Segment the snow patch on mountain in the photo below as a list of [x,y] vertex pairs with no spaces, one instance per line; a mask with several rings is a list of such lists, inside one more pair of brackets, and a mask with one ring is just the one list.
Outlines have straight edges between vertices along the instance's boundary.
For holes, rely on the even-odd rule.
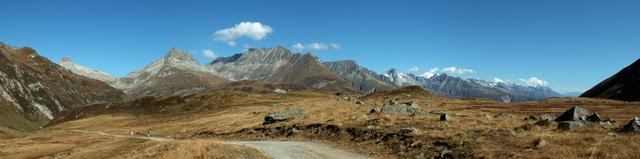
[[531,77],[528,79],[522,79],[512,80],[506,79],[494,78],[493,81],[494,84],[501,83],[507,84],[510,85],[515,85],[527,87],[546,87],[550,84],[547,81],[541,80],[535,77]]

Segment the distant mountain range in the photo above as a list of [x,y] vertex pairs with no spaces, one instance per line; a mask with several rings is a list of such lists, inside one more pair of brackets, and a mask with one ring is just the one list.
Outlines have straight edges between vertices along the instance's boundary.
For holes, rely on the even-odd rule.
[[601,82],[589,90],[583,93],[580,97],[590,97],[601,98],[614,99],[626,101],[640,101],[640,58],[633,63],[612,76]]
[[101,81],[77,75],[39,55],[36,51],[29,47],[17,48],[0,43],[0,126],[5,126],[15,130],[26,131],[35,130],[39,126],[51,119],[62,111],[78,105],[106,102],[119,101],[124,100],[125,94],[121,91],[112,87]]
[[372,92],[414,85],[422,87],[434,93],[449,97],[463,98],[474,97],[481,97],[504,102],[515,102],[536,100],[551,97],[561,97],[562,95],[545,86],[535,85],[531,86],[505,82],[491,82],[474,79],[463,79],[445,74],[437,74],[429,78],[408,73],[403,73],[395,69],[386,70],[383,74],[378,74],[364,67],[359,66],[355,61],[351,60],[324,62],[310,54],[293,53],[282,47],[278,46],[273,48],[249,49],[242,53],[227,57],[219,57],[206,64],[201,65],[190,55],[186,52],[173,48],[161,59],[140,70],[130,73],[126,77],[118,78],[99,71],[93,70],[72,62],[66,57],[59,64],[78,74],[103,81],[117,88],[121,89],[130,96],[137,97],[152,95],[157,96],[196,92],[224,86],[227,82],[246,80],[287,83],[327,91],[351,91]]

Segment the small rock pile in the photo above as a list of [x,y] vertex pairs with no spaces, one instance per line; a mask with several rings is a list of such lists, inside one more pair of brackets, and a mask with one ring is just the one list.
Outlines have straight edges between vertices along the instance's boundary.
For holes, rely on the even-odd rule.
[[308,111],[303,109],[297,109],[293,110],[284,110],[276,112],[272,112],[268,113],[264,120],[263,125],[270,124],[283,121],[288,121],[293,119],[297,117],[303,116],[308,114]]
[[579,128],[592,126],[598,124],[603,126],[603,128],[613,128],[613,124],[616,121],[611,118],[605,120],[596,112],[592,113],[588,110],[580,107],[575,106],[565,112],[560,116],[553,121],[559,122],[558,129],[563,130],[573,130]]
[[386,105],[381,108],[374,108],[369,112],[372,113],[382,113],[390,115],[405,115],[409,114],[412,116],[426,116],[426,112],[425,114],[422,109],[415,101],[411,101],[400,104],[397,103],[399,102],[395,99],[391,99],[390,101],[389,99],[389,105]]

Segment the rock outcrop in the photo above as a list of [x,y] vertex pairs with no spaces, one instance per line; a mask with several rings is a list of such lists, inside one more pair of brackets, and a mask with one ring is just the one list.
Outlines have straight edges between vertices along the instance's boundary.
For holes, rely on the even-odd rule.
[[359,66],[355,61],[351,60],[343,60],[345,61],[323,62],[322,65],[330,71],[340,76],[345,80],[349,82],[353,86],[361,91],[368,92],[373,92],[383,90],[398,88],[398,86],[396,85],[386,77],[378,74],[366,68]]

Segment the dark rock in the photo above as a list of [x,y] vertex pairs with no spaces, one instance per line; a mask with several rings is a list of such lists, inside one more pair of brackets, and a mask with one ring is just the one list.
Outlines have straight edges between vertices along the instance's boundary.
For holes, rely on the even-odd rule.
[[588,126],[584,122],[576,121],[564,121],[559,123],[558,128],[560,130],[572,130]]
[[535,121],[539,120],[537,116],[533,115],[531,115],[527,117],[526,116],[524,120],[531,120]]
[[386,114],[393,115],[403,115],[408,114],[407,108],[404,106],[384,106],[381,110],[381,112]]
[[362,101],[359,100],[354,103],[358,104],[366,104]]
[[400,128],[399,134],[404,135],[410,134],[413,133],[417,133],[419,130],[415,128],[402,128],[401,130]]
[[265,122],[264,120],[263,125],[266,124],[270,124],[282,121],[288,121],[295,118],[301,116],[309,114],[307,110],[297,109],[295,110],[286,110],[275,112],[269,112],[265,118]]
[[594,112],[593,114],[587,117],[587,120],[593,122],[599,122],[603,121],[602,119],[597,112]]
[[623,127],[622,131],[625,132],[640,132],[640,119],[639,121],[638,117],[634,117],[628,124]]
[[591,113],[587,110],[583,108],[575,106],[565,112],[559,117],[555,119],[556,122],[569,121],[579,121],[581,118],[586,119],[585,115],[586,116],[589,116]]
[[383,108],[375,108],[371,109],[372,110],[368,113],[380,113],[382,109]]
[[446,114],[442,114],[440,117],[440,121],[451,121],[452,119],[452,117]]
[[504,117],[513,118],[513,114],[507,113],[499,113],[495,115],[492,117],[497,118]]

